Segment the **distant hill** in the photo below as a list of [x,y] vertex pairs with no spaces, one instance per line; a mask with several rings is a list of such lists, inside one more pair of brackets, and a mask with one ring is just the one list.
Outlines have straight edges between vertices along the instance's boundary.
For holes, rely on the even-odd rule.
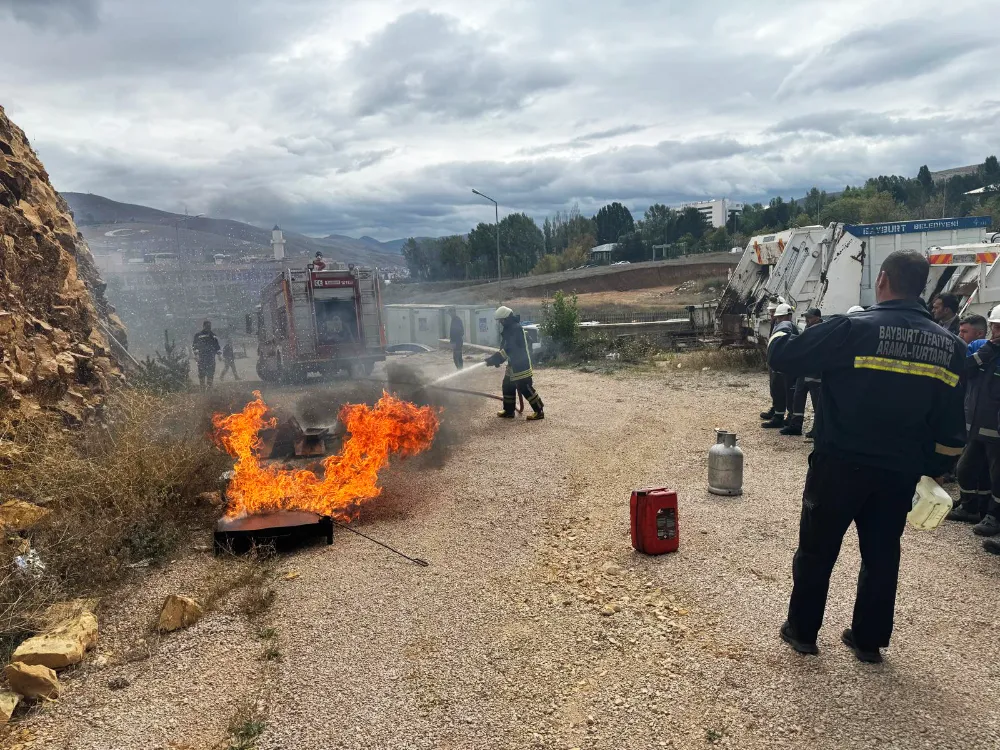
[[[196,260],[219,253],[241,258],[266,257],[271,253],[271,230],[236,221],[206,217],[190,217],[135,204],[121,203],[98,195],[68,192],[62,194],[70,206],[80,230],[94,251],[99,254],[118,251],[133,254],[156,252],[176,252]],[[359,239],[338,235],[322,238],[313,238],[285,230],[286,254],[291,257],[310,257],[321,251],[327,259],[384,266],[399,265],[403,261],[398,252],[403,241],[383,243],[368,237]]]

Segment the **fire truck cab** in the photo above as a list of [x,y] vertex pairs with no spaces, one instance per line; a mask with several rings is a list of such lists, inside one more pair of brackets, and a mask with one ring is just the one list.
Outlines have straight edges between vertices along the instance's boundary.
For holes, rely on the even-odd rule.
[[258,346],[257,373],[262,380],[269,382],[304,382],[310,373],[327,375],[342,371],[371,373],[376,362],[386,360],[386,346],[378,270],[353,266],[345,270],[318,270],[311,265],[304,269],[286,269],[262,290],[257,316]]

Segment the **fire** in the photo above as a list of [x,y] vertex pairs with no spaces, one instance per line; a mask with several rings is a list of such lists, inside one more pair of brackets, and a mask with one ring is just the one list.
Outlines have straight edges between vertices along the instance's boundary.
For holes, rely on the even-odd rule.
[[408,457],[428,449],[439,427],[438,417],[433,408],[419,406],[396,398],[385,392],[373,408],[363,404],[347,404],[340,410],[339,417],[348,432],[340,453],[322,459],[322,477],[309,470],[288,470],[275,465],[264,465],[258,457],[261,429],[276,427],[277,420],[266,418],[268,409],[259,392],[254,392],[255,400],[247,404],[242,412],[230,415],[216,414],[213,418],[216,442],[236,459],[233,476],[227,490],[228,503],[224,514],[228,517],[288,510],[309,511],[344,521],[351,520],[364,503],[379,496],[382,490],[377,482],[379,471],[389,463],[390,453]]

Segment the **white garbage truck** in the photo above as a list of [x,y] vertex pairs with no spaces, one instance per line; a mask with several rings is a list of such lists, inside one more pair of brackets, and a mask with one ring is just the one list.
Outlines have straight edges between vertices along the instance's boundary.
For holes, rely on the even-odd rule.
[[[807,308],[819,307],[825,315],[844,313],[854,305],[868,306],[875,303],[875,280],[883,260],[895,250],[915,250],[928,256],[932,266],[924,299],[948,291],[969,299],[969,289],[961,284],[992,269],[1000,244],[990,245],[992,218],[979,216],[854,225],[839,223],[803,227],[752,237],[732,275],[715,314],[725,346],[759,346],[766,343],[770,329],[768,303],[785,301],[795,309],[795,320],[800,323]],[[996,294],[1000,299],[1000,269],[995,276]],[[945,248],[976,248],[950,251]]]

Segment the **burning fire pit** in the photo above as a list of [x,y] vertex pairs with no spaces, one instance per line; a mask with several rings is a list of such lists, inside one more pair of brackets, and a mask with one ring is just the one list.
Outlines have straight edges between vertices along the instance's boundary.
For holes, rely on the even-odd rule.
[[[258,391],[240,413],[213,416],[216,442],[236,460],[222,491],[227,515],[216,524],[214,542],[216,553],[229,549],[248,549],[250,545],[323,536],[332,544],[334,520],[349,521],[361,506],[379,496],[378,472],[389,463],[390,455],[412,456],[429,448],[440,424],[435,409],[404,402],[385,392],[375,405],[349,404],[342,407],[338,417],[346,435],[338,454],[325,456],[313,468],[298,468],[262,461],[263,456],[273,454],[281,436],[277,418],[267,418],[268,408]],[[293,419],[291,434],[295,456],[324,456],[327,428],[302,429]]]
[[333,543],[333,522],[330,517],[303,511],[277,511],[277,512],[230,518],[222,518],[216,524],[214,535],[214,549],[216,554],[231,551],[238,554],[247,551],[255,545],[285,543],[298,543],[320,536],[325,536],[328,545]]

